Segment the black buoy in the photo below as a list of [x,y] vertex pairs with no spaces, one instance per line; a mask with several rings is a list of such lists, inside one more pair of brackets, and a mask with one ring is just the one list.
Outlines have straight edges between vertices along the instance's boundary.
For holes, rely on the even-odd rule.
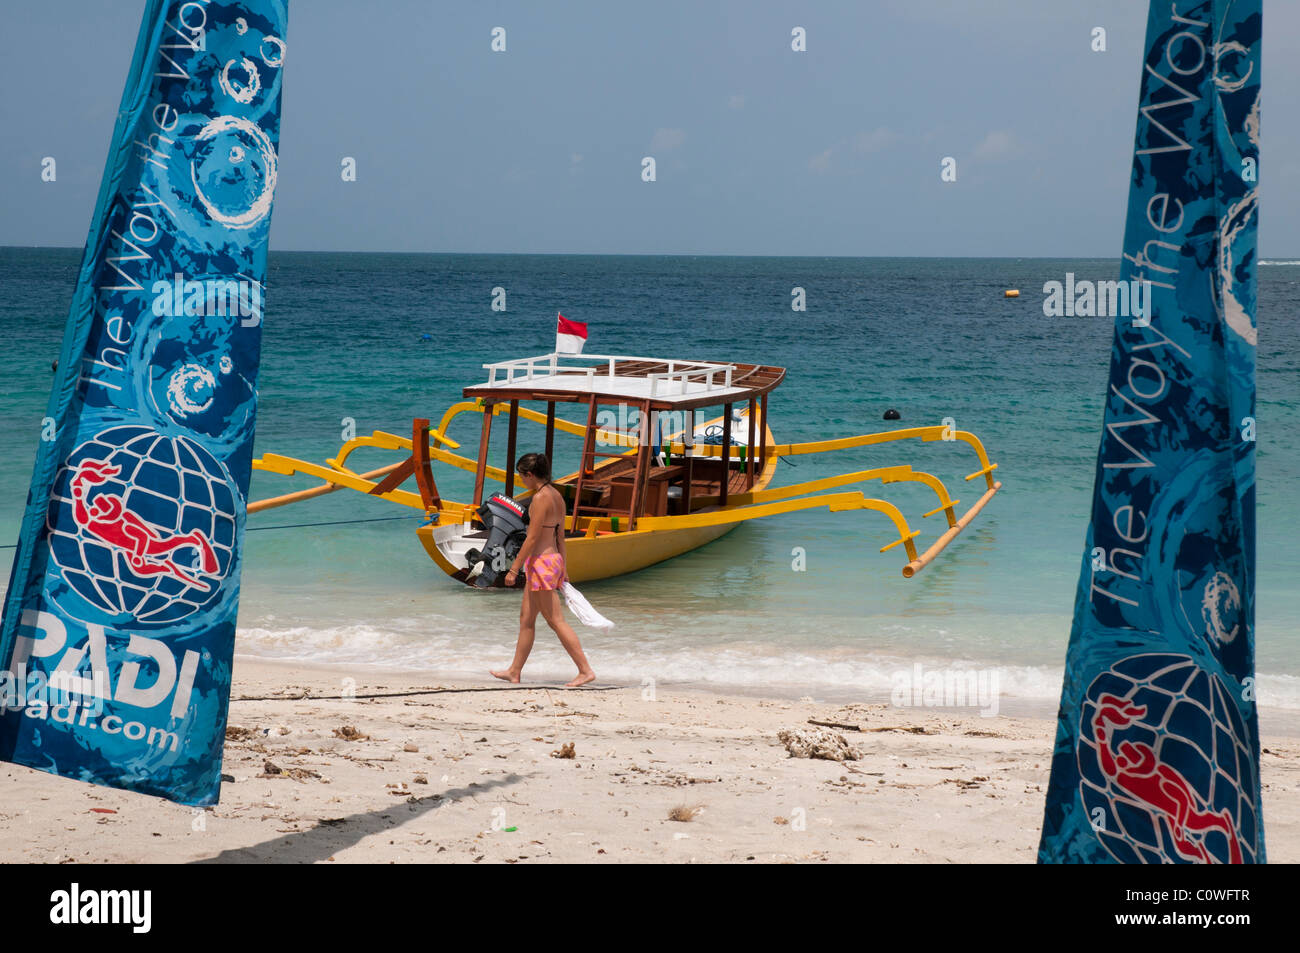
[[883,419],[889,421],[894,421],[902,419],[899,413],[896,409],[891,408],[886,410],[883,416]]

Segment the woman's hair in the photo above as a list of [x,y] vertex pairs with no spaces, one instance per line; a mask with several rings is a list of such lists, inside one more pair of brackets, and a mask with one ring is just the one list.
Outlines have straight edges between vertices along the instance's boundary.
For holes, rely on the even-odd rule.
[[544,453],[527,453],[518,460],[515,468],[518,473],[531,475],[545,482],[549,482],[551,478],[550,462]]

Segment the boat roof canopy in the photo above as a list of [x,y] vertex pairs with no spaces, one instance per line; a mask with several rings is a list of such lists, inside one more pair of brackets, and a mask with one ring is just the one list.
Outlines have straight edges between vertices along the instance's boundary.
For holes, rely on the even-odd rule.
[[494,402],[508,400],[540,400],[562,402],[588,401],[593,394],[610,402],[649,402],[654,409],[680,408],[685,409],[744,401],[770,393],[784,378],[785,368],[766,365],[723,363],[624,356],[552,353],[483,365],[490,375],[485,383],[465,388],[463,397]]

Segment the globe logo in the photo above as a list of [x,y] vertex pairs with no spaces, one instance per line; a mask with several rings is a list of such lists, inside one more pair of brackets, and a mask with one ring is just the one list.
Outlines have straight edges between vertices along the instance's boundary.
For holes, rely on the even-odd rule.
[[236,492],[223,465],[198,443],[184,436],[169,437],[144,426],[126,425],[107,429],[76,448],[56,476],[47,522],[51,556],[67,586],[51,585],[51,596],[76,619],[83,616],[78,599],[104,614],[106,625],[170,625],[211,603],[221,595],[223,581],[234,562]]
[[1240,712],[1222,681],[1184,654],[1141,654],[1124,659],[1092,681],[1082,704],[1077,752],[1082,803],[1099,842],[1121,863],[1255,863],[1259,833],[1253,795],[1256,787],[1252,754],[1244,739],[1248,737]]

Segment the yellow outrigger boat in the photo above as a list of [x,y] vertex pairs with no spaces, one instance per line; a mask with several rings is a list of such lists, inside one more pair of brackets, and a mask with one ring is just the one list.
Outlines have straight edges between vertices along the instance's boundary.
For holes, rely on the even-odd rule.
[[[974,519],[1001,487],[981,441],[971,433],[941,426],[917,427],[807,443],[777,444],[767,424],[768,395],[785,379],[785,368],[763,365],[555,353],[486,365],[488,381],[464,389],[465,401],[450,406],[436,428],[426,419],[415,419],[410,438],[380,431],[348,441],[324,466],[270,453],[252,462],[255,469],[284,475],[305,474],[324,480],[320,486],[248,504],[250,513],[348,488],[422,511],[428,518],[416,533],[429,555],[449,576],[477,587],[501,587],[500,555],[488,559],[491,513],[483,498],[488,479],[503,484],[506,499],[514,494],[518,424],[521,419],[545,426],[545,452],[552,461],[556,429],[584,438],[578,469],[553,481],[566,500],[566,540],[568,577],[575,583],[627,574],[703,546],[748,520],[825,506],[833,512],[862,509],[876,511],[891,520],[899,537],[881,548],[881,553],[902,545],[908,557],[902,573],[909,578],[929,563]],[[876,468],[775,488],[770,487],[780,458],[911,440],[960,440],[973,447],[980,466],[964,479],[983,479],[983,494],[958,517],[957,504],[939,478],[905,464]],[[922,483],[934,492],[938,504],[923,516],[945,515],[947,530],[922,553],[916,547],[917,532],[894,504],[846,488],[869,481]],[[474,473],[473,501],[457,502],[440,497],[431,465],[435,461]],[[460,445],[446,436],[451,420],[464,413],[482,413],[481,435],[476,459],[453,453]],[[362,474],[346,466],[350,455],[362,447],[404,451],[405,459]],[[506,469],[488,466],[488,453],[494,418],[508,414]],[[601,407],[614,408],[620,420],[634,410],[637,423],[624,431],[600,426]],[[556,417],[558,403],[576,403],[586,408],[586,426]],[[697,412],[721,405],[722,415],[697,422]],[[544,413],[521,406],[524,401],[544,403]],[[413,476],[416,491],[401,488]]]

